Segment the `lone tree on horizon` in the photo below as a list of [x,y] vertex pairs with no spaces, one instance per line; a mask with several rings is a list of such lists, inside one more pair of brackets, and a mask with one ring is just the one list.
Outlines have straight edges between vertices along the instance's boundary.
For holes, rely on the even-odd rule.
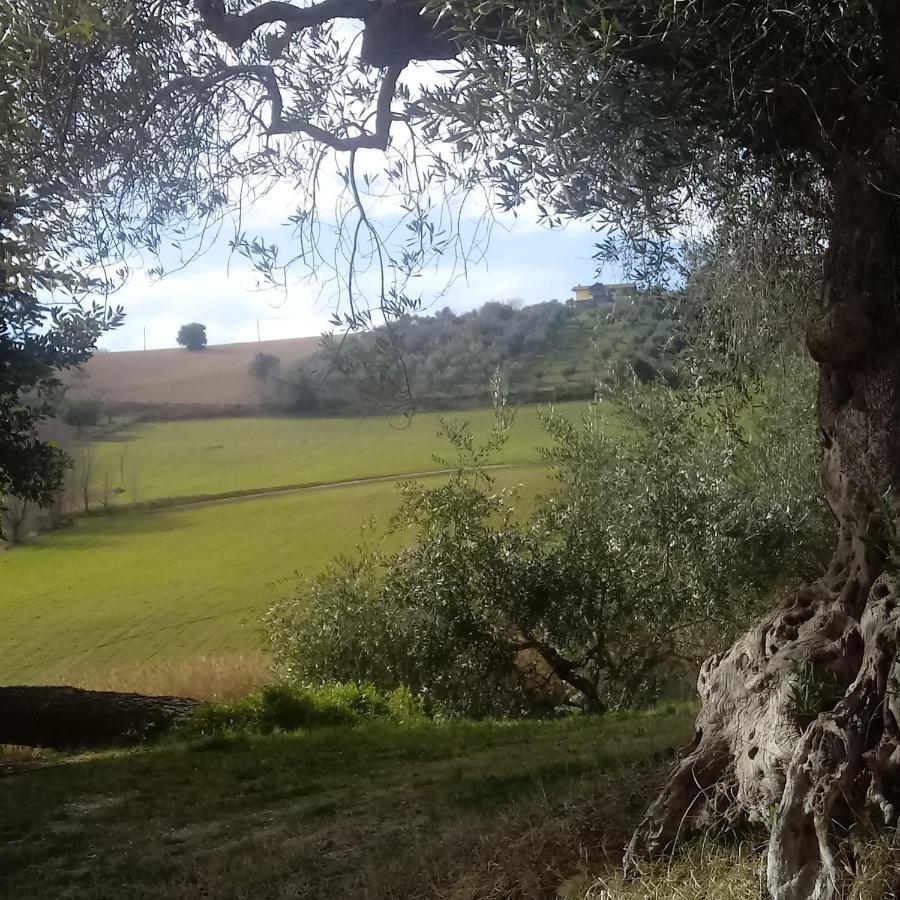
[[189,351],[199,351],[205,349],[207,342],[206,325],[194,322],[181,325],[176,338],[178,345],[184,347]]
[[[169,4],[141,0],[122,28],[139,37],[139,55],[97,52],[120,38],[88,28],[84,69],[106,118],[61,116],[66,104],[47,107],[53,148],[73,147],[73,158],[99,136],[110,165],[96,183],[119,198],[115,234],[155,251],[167,226],[196,216],[205,223],[226,208],[236,179],[258,192],[264,182],[318,185],[326,152],[344,153],[338,174],[350,201],[338,214],[345,240],[332,253],[349,308],[337,324],[366,325],[357,268],[365,258],[395,278],[382,284],[377,306],[392,315],[408,307],[403,287],[430,259],[458,247],[433,198],[443,189],[468,196],[489,182],[506,209],[534,200],[544,222],[584,216],[607,230],[600,252],[629,260],[649,278],[660,277],[678,263],[672,244],[699,222],[717,250],[707,271],[724,273],[734,321],[751,321],[750,336],[775,341],[788,320],[806,320],[806,345],[819,367],[819,405],[825,492],[836,521],[836,546],[830,568],[703,666],[699,681],[702,704],[694,743],[633,838],[630,853],[655,852],[705,827],[771,825],[768,883],[775,900],[836,898],[863,824],[896,826],[900,808],[900,586],[893,561],[900,464],[900,8],[893,0],[637,0],[448,0],[342,0]],[[399,252],[390,252],[362,198],[360,168],[373,150],[386,154],[382,182],[405,217],[411,237]],[[797,715],[792,687],[801,672],[813,683],[839,684],[838,696],[811,724]],[[321,261],[315,188],[291,218],[303,262]],[[237,236],[235,243],[270,278],[280,269],[277,247]],[[441,61],[442,74],[410,75],[415,60]],[[112,86],[96,77],[96,59],[107,60]]]

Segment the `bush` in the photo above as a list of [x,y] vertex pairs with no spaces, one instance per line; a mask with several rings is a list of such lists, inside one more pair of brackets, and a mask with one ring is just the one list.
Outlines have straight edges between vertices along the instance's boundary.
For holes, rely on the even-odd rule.
[[198,351],[204,349],[207,344],[206,325],[195,322],[182,325],[179,330],[176,339],[178,344],[190,351]]
[[204,706],[181,727],[181,733],[190,737],[217,735],[232,732],[267,733],[334,726],[352,726],[374,718],[403,722],[421,718],[423,714],[419,705],[408,691],[400,689],[387,693],[379,691],[371,685],[337,684],[313,688],[276,683],[265,686],[258,692],[242,700],[231,703],[215,703]]
[[258,380],[265,381],[277,375],[281,366],[281,360],[276,355],[262,352],[258,352],[251,363],[249,370],[249,374]]
[[647,702],[757,610],[788,573],[803,577],[827,553],[829,534],[814,472],[815,439],[808,392],[786,391],[763,408],[736,413],[731,396],[688,402],[659,385],[625,392],[620,403],[620,418],[633,426],[610,435],[592,407],[579,428],[561,417],[546,421],[555,446],[546,454],[559,486],[524,523],[515,523],[515,494],[497,489],[484,463],[504,440],[510,417],[503,409],[488,445],[479,448],[465,427],[449,425],[445,431],[459,454],[458,470],[442,488],[404,485],[402,509],[395,526],[415,533],[413,545],[398,554],[363,547],[356,558],[341,558],[269,611],[268,626],[277,666],[286,678],[300,683],[371,682],[383,691],[407,687],[428,709],[475,715],[538,713],[566,706],[592,711]]
[[79,429],[91,426],[96,426],[99,422],[102,410],[102,403],[96,398],[83,397],[85,398],[68,398],[64,401],[60,413],[61,417],[66,424]]

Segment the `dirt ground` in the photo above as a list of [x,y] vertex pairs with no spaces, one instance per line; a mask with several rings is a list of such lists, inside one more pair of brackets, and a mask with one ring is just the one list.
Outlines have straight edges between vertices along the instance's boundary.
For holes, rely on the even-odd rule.
[[316,336],[274,341],[240,343],[212,346],[198,352],[189,352],[182,348],[157,350],[97,353],[84,368],[84,374],[69,379],[73,392],[99,396],[105,401],[119,403],[252,405],[260,400],[260,383],[249,374],[249,366],[257,353],[262,352],[278,356],[286,366],[314,353],[320,347],[320,338]]

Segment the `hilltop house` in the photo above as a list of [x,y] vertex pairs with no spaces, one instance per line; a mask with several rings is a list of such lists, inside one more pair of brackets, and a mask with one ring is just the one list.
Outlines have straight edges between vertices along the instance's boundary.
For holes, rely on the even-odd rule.
[[592,306],[612,305],[617,302],[634,299],[637,291],[633,285],[625,283],[608,285],[597,282],[592,285],[572,287],[577,302]]

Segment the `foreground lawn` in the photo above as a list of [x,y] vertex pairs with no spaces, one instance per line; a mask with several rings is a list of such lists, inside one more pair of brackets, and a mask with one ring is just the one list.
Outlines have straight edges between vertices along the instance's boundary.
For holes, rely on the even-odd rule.
[[355,900],[554,898],[564,881],[574,891],[599,872],[615,872],[625,840],[670,763],[673,748],[690,737],[691,715],[687,709],[673,708],[652,714],[603,718],[575,717],[548,722],[386,724],[259,737],[221,738],[198,743],[169,742],[139,751],[101,753],[0,768],[3,811],[0,821],[0,896],[82,900],[232,898],[295,898]]
[[[336,554],[351,551],[360,538],[362,525],[376,515],[383,527],[400,504],[396,485],[388,481],[185,509],[127,512],[80,520],[73,527],[52,533],[0,556],[0,683],[34,683],[71,680],[92,673],[143,666],[204,655],[218,655],[256,650],[264,643],[258,618],[295,573],[314,575]],[[529,467],[498,471],[498,484],[524,483],[520,502],[525,509],[547,482],[542,468]]]
[[[103,483],[104,473],[109,472],[112,485],[122,489],[117,502],[147,501],[165,498],[195,496],[427,471],[442,467],[433,457],[450,455],[450,443],[439,435],[441,415],[421,412],[408,421],[400,417],[292,419],[286,418],[227,419],[147,424],[99,444],[94,479],[95,487]],[[539,447],[550,443],[541,425],[537,406],[520,408],[506,446],[492,462],[518,464],[540,462]],[[491,410],[474,410],[461,413],[446,413],[444,418],[468,421],[477,435],[487,437],[494,419]],[[586,403],[567,403],[556,407],[561,413],[576,419],[586,407]]]

